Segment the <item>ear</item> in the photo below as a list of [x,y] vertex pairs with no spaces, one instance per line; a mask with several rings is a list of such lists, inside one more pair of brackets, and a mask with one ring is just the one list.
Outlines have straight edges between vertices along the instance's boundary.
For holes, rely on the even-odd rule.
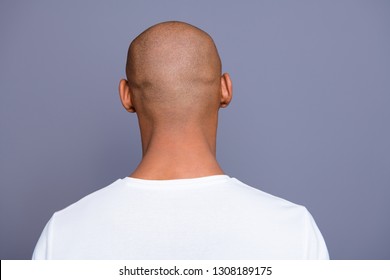
[[231,101],[232,99],[233,91],[232,86],[232,82],[228,73],[224,73],[221,77],[221,92],[220,107],[223,108],[227,107]]
[[122,105],[128,112],[132,113],[136,112],[136,111],[133,105],[131,97],[131,90],[129,86],[128,81],[124,79],[121,79],[119,85],[119,93]]

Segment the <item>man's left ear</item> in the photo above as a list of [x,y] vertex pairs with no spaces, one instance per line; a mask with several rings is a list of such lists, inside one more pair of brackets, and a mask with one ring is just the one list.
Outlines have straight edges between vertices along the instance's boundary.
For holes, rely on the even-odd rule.
[[129,86],[128,81],[124,79],[121,79],[119,85],[119,93],[122,105],[128,112],[132,113],[136,112],[136,111],[133,105],[131,97],[131,90]]
[[230,103],[232,99],[233,91],[232,86],[232,82],[228,73],[224,73],[221,77],[221,92],[220,103],[220,107],[223,108],[227,107]]

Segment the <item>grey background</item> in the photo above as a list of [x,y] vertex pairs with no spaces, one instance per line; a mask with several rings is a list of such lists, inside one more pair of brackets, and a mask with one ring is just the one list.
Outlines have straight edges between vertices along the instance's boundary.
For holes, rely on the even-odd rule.
[[144,29],[160,21],[182,20],[200,27],[212,35],[219,49],[225,71],[230,73],[234,83],[234,97],[231,106],[221,111],[218,144],[218,158],[226,173],[262,190],[306,206],[313,215],[327,243],[332,259],[390,259],[390,203],[390,134],[389,130],[390,72],[390,3],[386,1],[0,1],[0,259],[29,259],[43,227],[52,214],[88,194],[130,174],[141,157],[139,134],[135,115],[128,114],[121,106],[117,91],[118,82],[124,75],[126,53],[130,41]]

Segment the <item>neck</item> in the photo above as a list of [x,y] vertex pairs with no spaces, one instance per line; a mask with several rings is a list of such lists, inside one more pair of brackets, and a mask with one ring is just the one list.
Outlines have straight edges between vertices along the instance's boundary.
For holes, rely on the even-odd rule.
[[212,130],[208,133],[204,133],[198,129],[189,128],[178,131],[173,131],[165,130],[148,133],[141,131],[142,137],[143,157],[139,165],[130,176],[136,178],[162,180],[192,178],[224,174],[216,159],[216,129]]

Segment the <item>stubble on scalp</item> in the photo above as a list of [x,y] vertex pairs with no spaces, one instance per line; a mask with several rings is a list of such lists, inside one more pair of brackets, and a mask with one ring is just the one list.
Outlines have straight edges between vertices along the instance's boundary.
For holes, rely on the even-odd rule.
[[133,92],[134,103],[140,107],[142,113],[155,120],[167,118],[180,120],[201,118],[211,110],[215,110],[219,102],[218,95],[220,91],[221,61],[216,47],[211,37],[205,32],[198,28],[184,22],[164,22],[148,28],[133,40],[129,48],[126,67],[126,72],[130,87]]

